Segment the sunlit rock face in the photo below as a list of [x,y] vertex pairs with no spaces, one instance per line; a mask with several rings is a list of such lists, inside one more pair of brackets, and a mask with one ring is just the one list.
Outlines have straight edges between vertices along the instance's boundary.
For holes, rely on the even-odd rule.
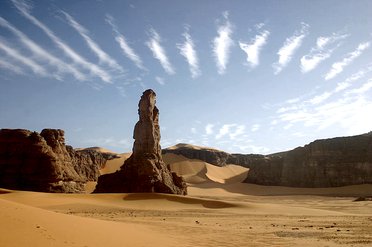
[[186,184],[181,177],[170,171],[163,161],[161,154],[160,140],[159,111],[156,106],[156,95],[154,91],[150,89],[144,92],[138,104],[139,121],[135,124],[133,139],[134,137],[133,153],[125,162],[120,171],[117,171],[116,173],[104,175],[99,177],[98,183],[94,192],[99,193],[122,192],[122,193],[145,192],[155,192],[162,193],[179,194],[183,195],[187,194]]

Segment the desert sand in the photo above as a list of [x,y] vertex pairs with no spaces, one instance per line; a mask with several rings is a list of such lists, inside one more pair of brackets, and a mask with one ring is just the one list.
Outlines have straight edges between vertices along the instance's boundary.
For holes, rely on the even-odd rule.
[[[156,194],[55,194],[20,191],[0,190],[0,246],[170,246],[326,246],[372,246],[372,201],[352,202],[357,196],[370,196],[372,192],[372,185],[362,185],[331,188],[296,188],[265,186],[241,183],[249,170],[232,164],[221,168],[198,160],[189,160],[182,156],[168,154],[163,157],[165,162],[171,165],[171,169],[184,176],[189,185],[187,196]],[[109,161],[100,173],[105,174],[116,171],[130,154],[123,154],[121,158]],[[94,184],[90,184],[90,189],[94,190]]]

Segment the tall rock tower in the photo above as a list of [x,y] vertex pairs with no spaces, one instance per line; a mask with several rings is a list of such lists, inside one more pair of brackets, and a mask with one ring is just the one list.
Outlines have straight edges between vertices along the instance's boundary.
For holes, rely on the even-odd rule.
[[135,124],[133,139],[134,137],[133,153],[124,163],[120,170],[112,174],[100,176],[94,193],[128,193],[151,192],[187,195],[187,191],[186,184],[182,178],[175,173],[170,171],[162,159],[160,143],[159,111],[156,105],[156,95],[153,90],[149,89],[143,93],[138,105],[139,121]]

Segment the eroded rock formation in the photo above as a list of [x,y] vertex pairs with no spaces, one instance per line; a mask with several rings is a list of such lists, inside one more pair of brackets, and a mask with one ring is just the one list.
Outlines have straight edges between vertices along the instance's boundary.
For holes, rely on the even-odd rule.
[[141,98],[138,106],[139,120],[135,125],[133,137],[135,141],[133,147],[133,153],[125,162],[119,171],[112,174],[103,175],[99,177],[97,186],[94,193],[120,192],[124,193],[141,192],[152,192],[178,194],[185,195],[187,192],[185,183],[182,178],[170,171],[163,161],[161,154],[160,142],[159,111],[155,105],[156,101],[156,93],[150,89],[144,92]]
[[372,132],[362,135],[347,137],[343,137],[321,140],[317,140],[307,145],[285,152],[270,155],[248,154],[229,154],[222,151],[207,149],[193,149],[183,145],[178,148],[166,149],[162,153],[172,153],[179,154],[192,159],[199,159],[218,166],[223,166],[227,164],[235,164],[250,168],[247,179],[244,182],[264,185],[302,187],[331,187],[361,184],[372,184]]
[[0,129],[0,187],[21,190],[27,190],[47,192],[55,192],[76,193],[84,191],[84,186],[87,181],[96,181],[99,175],[99,169],[106,163],[106,158],[98,152],[88,150],[74,151],[72,147],[65,145],[64,131],[57,129],[45,129],[40,133],[22,129]]

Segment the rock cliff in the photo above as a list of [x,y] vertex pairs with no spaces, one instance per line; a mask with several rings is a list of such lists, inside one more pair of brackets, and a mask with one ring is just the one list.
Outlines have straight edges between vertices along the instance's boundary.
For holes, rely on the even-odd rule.
[[155,106],[156,100],[156,96],[155,92],[149,89],[144,92],[139,102],[139,120],[135,125],[133,137],[134,138],[133,153],[125,162],[120,171],[110,174],[100,176],[94,193],[120,192],[124,193],[141,192],[152,192],[178,194],[186,195],[186,184],[181,177],[178,176],[167,167],[163,161],[161,154],[160,141],[159,114],[159,109]]
[[27,190],[47,192],[62,192],[69,193],[84,192],[84,186],[86,181],[96,181],[99,175],[99,169],[106,163],[106,158],[98,152],[87,150],[74,151],[72,147],[65,145],[64,131],[57,129],[45,129],[40,133],[22,129],[0,129],[0,187],[21,190]]
[[218,166],[223,166],[226,164],[235,164],[250,168],[247,178],[244,182],[265,185],[300,187],[330,187],[350,185],[372,183],[372,132],[362,135],[347,137],[343,137],[321,140],[317,140],[303,147],[299,147],[290,151],[269,155],[247,154],[229,154],[221,151],[208,149],[176,148],[166,149],[162,151],[165,153],[171,153],[180,154],[188,158],[195,159],[199,159]]

